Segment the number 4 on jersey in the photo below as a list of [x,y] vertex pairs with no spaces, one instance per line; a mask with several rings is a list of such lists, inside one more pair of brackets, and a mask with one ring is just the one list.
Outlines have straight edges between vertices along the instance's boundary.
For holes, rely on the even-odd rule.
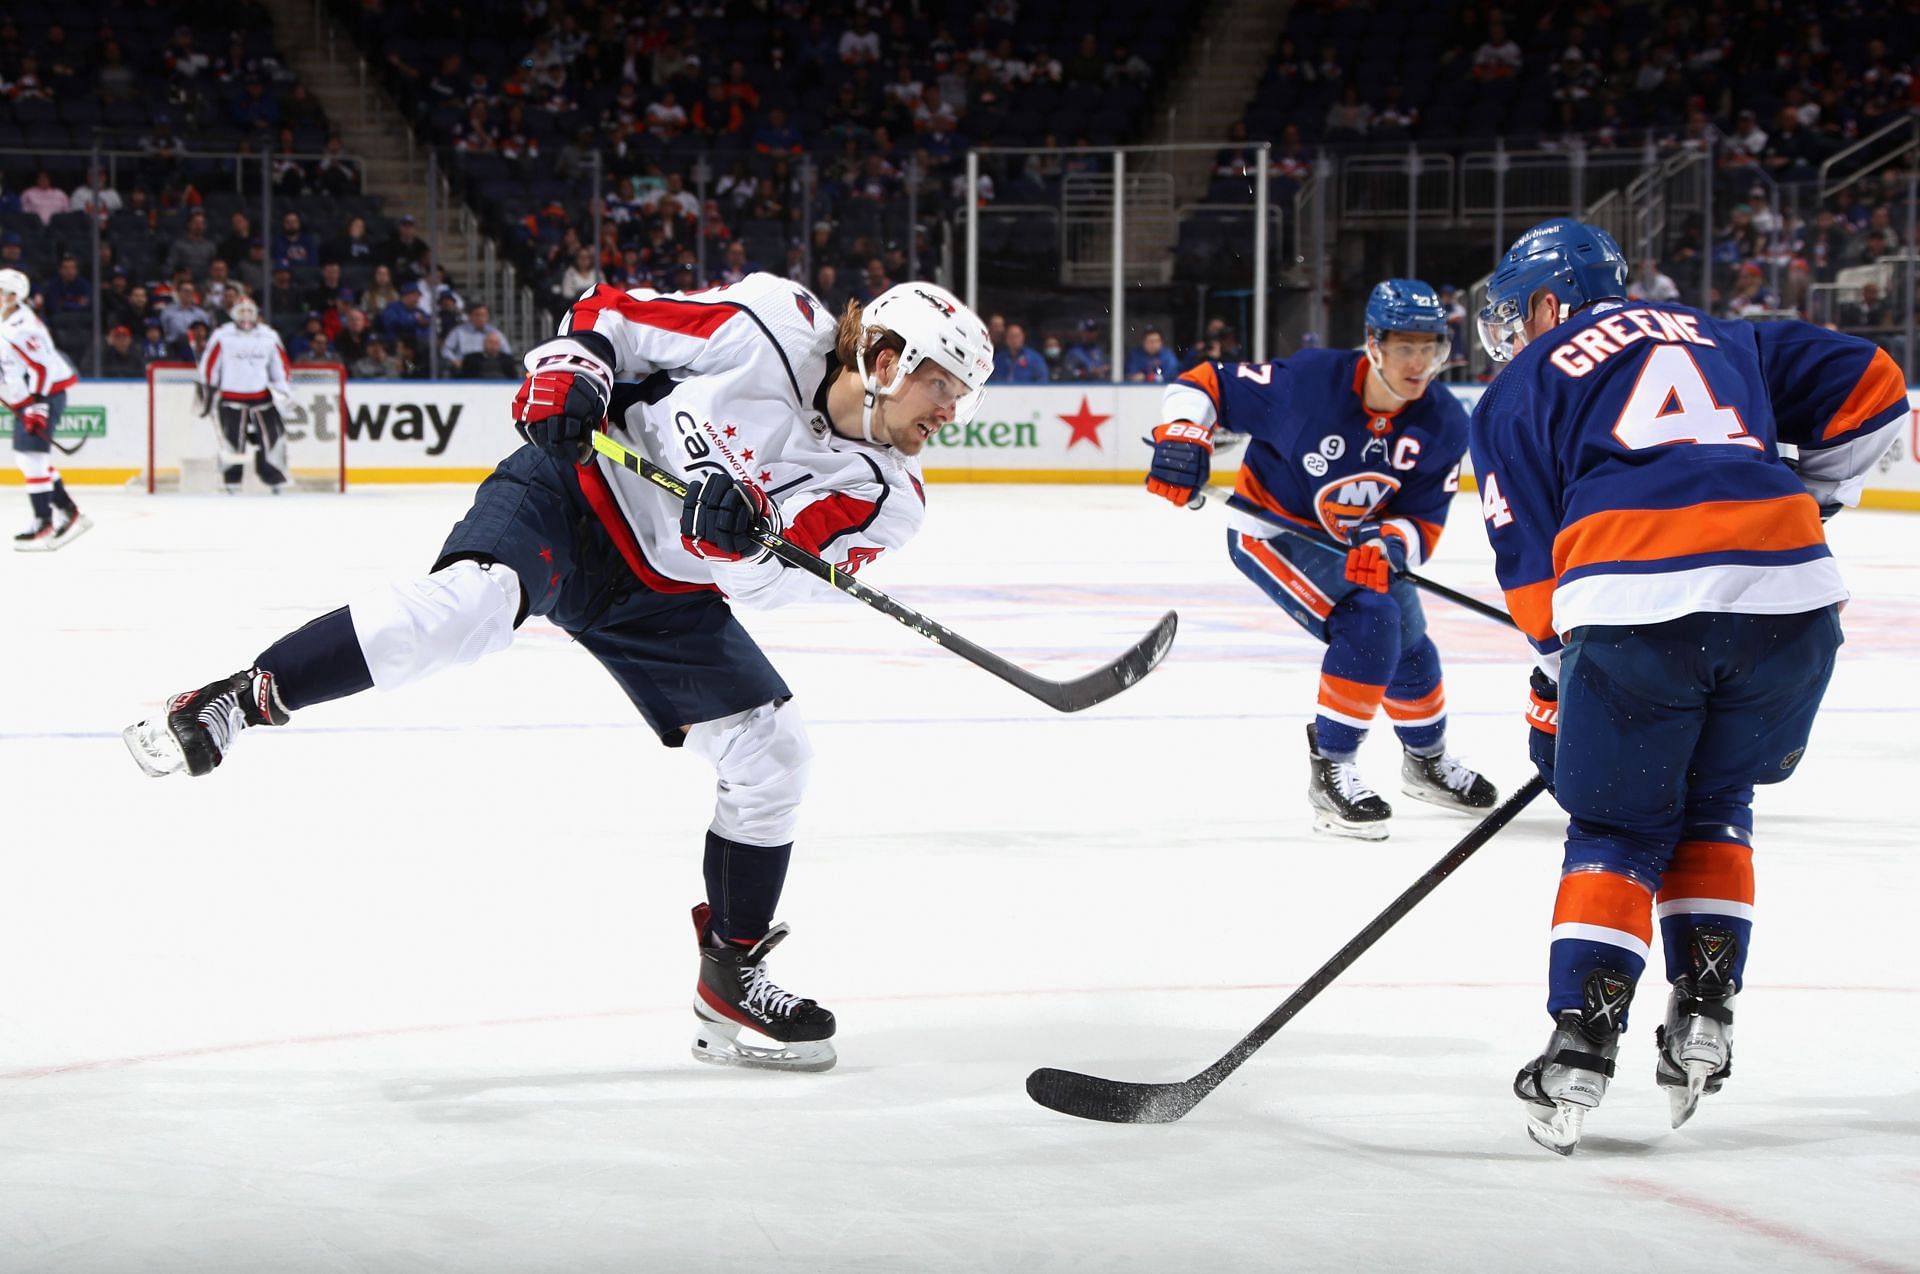
[[1494,528],[1505,527],[1514,521],[1508,502],[1501,494],[1497,475],[1489,470],[1481,484],[1483,518]]
[[1733,444],[1764,450],[1763,442],[1748,434],[1737,410],[1719,404],[1690,352],[1682,345],[1662,345],[1651,350],[1612,432],[1621,445],[1634,450],[1681,443],[1717,445]]

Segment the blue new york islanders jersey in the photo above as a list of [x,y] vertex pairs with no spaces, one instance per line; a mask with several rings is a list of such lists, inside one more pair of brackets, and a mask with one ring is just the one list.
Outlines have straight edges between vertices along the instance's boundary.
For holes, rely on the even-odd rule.
[[[1258,364],[1203,362],[1183,373],[1165,392],[1162,418],[1224,428],[1250,437],[1237,486],[1239,495],[1277,515],[1343,545],[1352,526],[1369,520],[1396,526],[1409,546],[1409,565],[1418,566],[1432,554],[1442,532],[1468,442],[1468,416],[1453,395],[1437,387],[1390,413],[1368,411],[1362,397],[1369,365],[1363,351],[1303,350],[1287,359]],[[1241,527],[1250,534],[1268,536],[1272,530],[1248,518]]]
[[[1524,348],[1478,402],[1471,421],[1473,458],[1497,573],[1516,621],[1545,654],[1558,650],[1559,636],[1585,624],[1654,623],[1701,611],[1790,615],[1844,600],[1847,592],[1825,542],[1819,506],[1851,502],[1908,410],[1904,379],[1889,356],[1868,342],[1795,321],[1752,323],[1717,319],[1677,304],[1606,302],[1589,307]],[[1781,459],[1780,443],[1798,447],[1797,470]]]

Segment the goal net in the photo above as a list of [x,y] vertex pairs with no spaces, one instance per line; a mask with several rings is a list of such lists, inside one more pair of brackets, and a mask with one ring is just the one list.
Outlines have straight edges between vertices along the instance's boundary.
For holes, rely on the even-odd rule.
[[[194,364],[183,362],[161,362],[148,365],[148,446],[145,478],[147,491],[212,492],[221,487],[217,410],[201,415]],[[336,491],[346,490],[346,423],[348,419],[345,367],[335,363],[293,363],[289,369],[293,403],[282,409],[289,480],[297,490]],[[262,489],[254,464],[254,447],[250,445],[242,484],[249,489]]]

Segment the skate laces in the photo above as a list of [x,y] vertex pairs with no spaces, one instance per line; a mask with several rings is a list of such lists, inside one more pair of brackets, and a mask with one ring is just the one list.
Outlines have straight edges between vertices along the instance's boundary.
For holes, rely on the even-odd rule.
[[211,700],[196,711],[195,717],[208,732],[218,753],[223,757],[229,749],[232,738],[246,724],[244,711],[240,704],[237,691],[229,689]]
[[748,1006],[773,1017],[789,1017],[805,1002],[805,998],[780,987],[771,980],[762,961],[742,968],[741,979],[744,1001]]
[[1432,763],[1432,773],[1445,787],[1457,793],[1466,794],[1471,788],[1478,775],[1451,754],[1443,754]]
[[1331,777],[1340,796],[1350,802],[1356,802],[1369,798],[1377,798],[1377,794],[1367,783],[1362,775],[1357,762],[1330,761]]

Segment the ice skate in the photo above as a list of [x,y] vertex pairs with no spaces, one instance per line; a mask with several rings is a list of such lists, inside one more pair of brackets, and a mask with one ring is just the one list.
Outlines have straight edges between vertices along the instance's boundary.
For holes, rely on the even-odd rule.
[[123,739],[134,759],[148,775],[161,778],[184,769],[193,776],[206,775],[222,763],[239,731],[250,726],[286,724],[290,717],[271,675],[250,668],[200,688],[173,696],[160,715],[136,723],[123,730]]
[[766,1069],[818,1072],[833,1068],[838,1058],[831,1041],[836,1025],[833,1014],[813,1001],[788,992],[771,981],[764,960],[790,932],[785,924],[776,925],[748,949],[724,941],[710,930],[711,908],[704,902],[692,910],[702,957],[694,1011],[701,1024],[691,1051],[696,1059],[712,1064]]
[[32,527],[14,536],[13,541],[15,550],[28,552],[51,551],[56,547],[57,533],[51,517],[39,521]]
[[1514,1094],[1528,1104],[1528,1134],[1536,1143],[1560,1155],[1569,1157],[1578,1145],[1587,1113],[1598,1106],[1615,1071],[1622,1021],[1632,997],[1635,983],[1624,975],[1598,969],[1588,976],[1584,990],[1585,1008],[1559,1012],[1553,1034],[1542,1053],[1518,1072],[1514,1082]]
[[1322,756],[1318,748],[1316,723],[1308,723],[1307,730],[1310,753],[1309,799],[1314,811],[1314,830],[1320,833],[1367,840],[1382,840],[1388,837],[1392,808],[1367,785],[1356,762],[1335,761]]
[[1490,782],[1446,751],[1426,758],[1409,753],[1403,753],[1402,776],[1402,792],[1410,797],[1451,810],[1468,813],[1490,809],[1498,802],[1498,792]]
[[1688,940],[1691,972],[1673,982],[1664,1023],[1655,1031],[1659,1048],[1655,1080],[1668,1094],[1672,1127],[1678,1129],[1694,1114],[1702,1095],[1718,1092],[1731,1072],[1731,1048],[1735,992],[1727,975],[1736,952],[1737,940],[1724,930],[1701,929]]
[[54,549],[63,548],[92,528],[93,524],[90,518],[75,509],[58,525],[52,546]]

